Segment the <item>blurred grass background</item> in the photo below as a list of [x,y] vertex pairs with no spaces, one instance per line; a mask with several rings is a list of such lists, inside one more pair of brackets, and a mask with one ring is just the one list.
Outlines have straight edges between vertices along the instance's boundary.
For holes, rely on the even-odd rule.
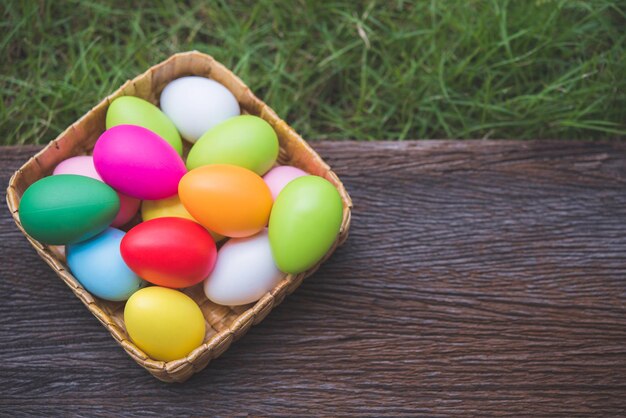
[[196,49],[210,54],[236,72],[257,94],[308,139],[511,138],[597,139],[626,137],[626,1],[570,0],[329,1],[305,0],[286,2],[275,0],[237,1],[32,1],[8,0],[2,1],[0,81],[0,136],[3,144],[46,143],[122,83],[175,52]]

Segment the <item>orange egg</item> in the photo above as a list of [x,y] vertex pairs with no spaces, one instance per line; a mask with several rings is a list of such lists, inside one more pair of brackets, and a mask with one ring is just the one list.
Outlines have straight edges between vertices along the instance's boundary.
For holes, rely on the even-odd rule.
[[200,166],[184,175],[179,184],[179,196],[184,206],[197,221],[207,228],[220,234],[230,237],[247,237],[255,234],[266,226],[272,206],[272,197],[269,188],[260,176],[249,170],[238,166],[221,164]]

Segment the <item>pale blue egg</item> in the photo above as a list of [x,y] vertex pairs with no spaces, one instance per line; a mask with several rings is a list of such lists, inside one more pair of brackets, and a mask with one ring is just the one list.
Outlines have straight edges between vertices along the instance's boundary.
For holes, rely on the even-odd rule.
[[67,263],[72,273],[85,289],[97,297],[112,301],[125,301],[136,291],[144,287],[146,283],[129,268],[122,258],[120,251],[120,243],[126,232],[110,227],[102,233],[88,240],[75,244],[66,246]]

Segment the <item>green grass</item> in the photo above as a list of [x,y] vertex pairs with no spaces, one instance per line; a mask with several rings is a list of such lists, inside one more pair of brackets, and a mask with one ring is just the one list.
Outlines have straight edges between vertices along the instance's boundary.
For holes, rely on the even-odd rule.
[[626,2],[604,0],[430,1],[421,0],[368,2],[303,0],[289,3],[272,0],[213,2],[45,1],[5,0],[1,8],[0,135],[4,144],[46,143],[127,79],[176,52],[195,49],[209,53],[235,71],[258,95],[308,139],[513,138],[596,139],[626,137]]

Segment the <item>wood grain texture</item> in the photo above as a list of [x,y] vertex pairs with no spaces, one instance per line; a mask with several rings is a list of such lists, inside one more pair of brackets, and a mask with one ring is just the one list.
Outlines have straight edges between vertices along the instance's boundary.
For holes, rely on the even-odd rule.
[[[376,143],[324,142],[312,144],[345,182],[355,204],[350,238],[332,259],[256,327],[201,373],[181,385],[160,383],[132,361],[66,287],[40,259],[14,225],[7,210],[1,211],[0,350],[0,414],[9,416],[63,414],[112,416],[245,414],[264,415],[377,415],[424,414],[608,416],[626,414],[626,145],[622,143],[479,141],[421,141]],[[7,147],[0,149],[2,183],[6,184],[12,171],[36,151],[36,147]]]

